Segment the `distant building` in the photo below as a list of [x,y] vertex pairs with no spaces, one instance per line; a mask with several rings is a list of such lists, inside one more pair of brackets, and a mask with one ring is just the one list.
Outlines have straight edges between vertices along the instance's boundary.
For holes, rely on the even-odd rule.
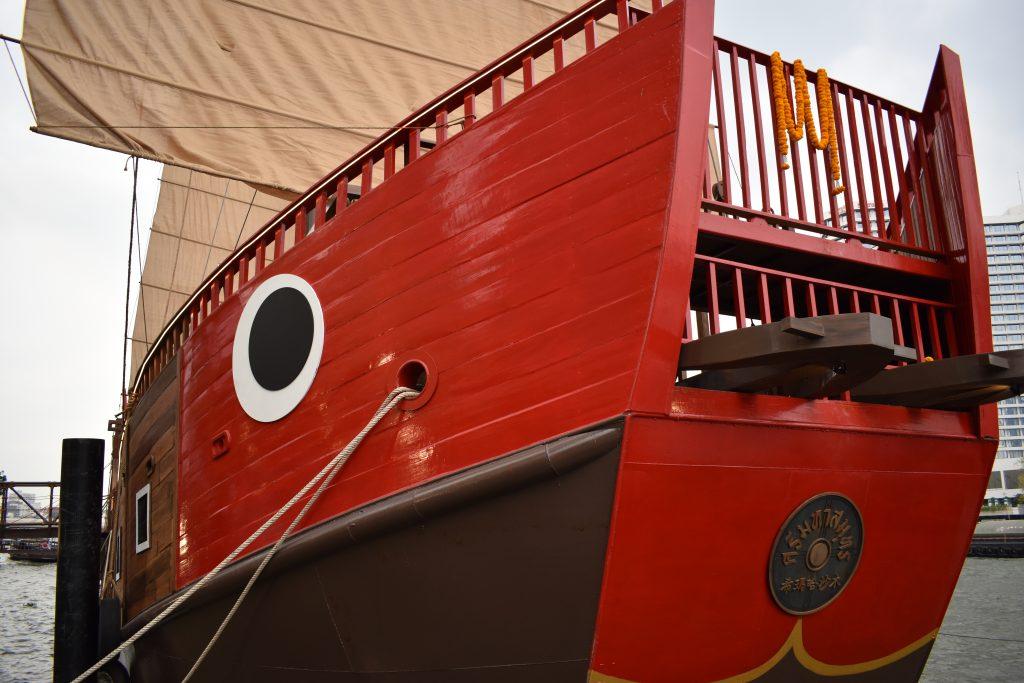
[[[826,225],[838,227],[844,230],[850,230],[849,222],[845,205],[838,207],[838,220],[835,224],[831,217],[826,217],[825,222]],[[871,234],[878,236],[877,214],[873,201],[866,204],[869,223],[869,229]],[[857,232],[863,232],[862,212],[859,205],[854,207],[854,230]],[[882,212],[883,216],[883,220],[888,221],[890,217],[888,206],[883,206]]]
[[[998,351],[1024,347],[1024,205],[1009,209],[1003,216],[985,217],[985,228],[991,299],[994,349]],[[1022,492],[1024,472],[1024,397],[1016,397],[1001,402],[998,407],[999,419],[1000,444],[986,493],[986,501],[991,504],[1009,503]]]

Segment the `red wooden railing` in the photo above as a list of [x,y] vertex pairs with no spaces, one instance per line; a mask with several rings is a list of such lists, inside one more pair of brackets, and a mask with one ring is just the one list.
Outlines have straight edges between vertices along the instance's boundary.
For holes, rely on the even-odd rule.
[[[713,168],[706,176],[704,208],[743,219],[764,218],[773,228],[793,230],[830,239],[855,240],[878,249],[940,258],[945,251],[935,210],[932,168],[928,165],[920,113],[839,81],[831,80],[844,192],[833,196],[827,156],[803,141],[790,148],[791,169],[783,172],[778,151],[768,55],[717,37],[710,118],[721,161],[720,179]],[[793,102],[793,65],[785,62],[786,83]],[[816,100],[814,71],[807,71],[812,102]]]
[[892,321],[894,340],[897,344],[914,347],[919,361],[929,356],[936,359],[957,355],[958,351],[953,304],[809,277],[708,256],[697,255],[686,317],[684,341],[706,335],[779,320],[785,317],[798,317],[859,312],[871,312],[887,317]]
[[[464,131],[472,128],[480,119],[507,105],[509,101],[537,86],[542,81],[597,48],[608,37],[622,31],[649,14],[629,6],[627,0],[592,0],[537,36],[498,59],[458,85],[417,110],[325,178],[253,236],[212,273],[162,331],[142,363],[132,388],[136,394],[144,393],[184,342],[223,301],[230,297],[268,265],[347,207],[354,198],[365,196],[407,166]],[[652,0],[652,11],[659,11],[667,2]]]
[[[802,143],[791,149],[792,170],[781,172],[775,141],[767,55],[716,37],[710,115],[723,171],[718,179],[708,164],[702,207],[756,231],[786,231],[916,258],[903,260],[903,264],[948,263],[966,271],[975,258],[964,255],[978,244],[979,219],[957,203],[965,188],[954,156],[964,147],[960,109],[950,112],[949,97],[962,108],[962,91],[948,86],[945,71],[937,69],[923,114],[842,83],[831,81],[845,191],[831,196],[825,156]],[[213,272],[165,328],[145,357],[132,390],[144,393],[186,340],[219,305],[308,235],[424,155],[445,144],[487,116],[646,16],[623,0],[592,0],[552,27],[491,64],[407,117],[332,173],[252,237]],[[891,318],[897,342],[916,348],[920,358],[957,355],[957,349],[980,344],[955,325],[953,304],[813,278],[707,256],[697,256],[689,302],[686,339],[692,338],[699,310],[709,333],[784,317],[871,310]],[[960,295],[956,315],[977,317]],[[664,3],[652,0],[653,12],[660,11]],[[792,64],[785,65],[791,83]]]

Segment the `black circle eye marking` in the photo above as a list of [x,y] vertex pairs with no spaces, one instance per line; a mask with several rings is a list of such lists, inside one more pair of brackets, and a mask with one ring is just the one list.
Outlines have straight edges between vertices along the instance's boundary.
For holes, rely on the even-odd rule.
[[270,391],[278,391],[290,385],[298,376],[304,367],[313,344],[314,330],[313,312],[307,298],[293,287],[282,287],[269,295],[260,306],[253,321],[249,337],[248,351],[250,367],[254,378],[261,387]]
[[307,281],[293,274],[281,274],[270,277],[253,290],[242,308],[236,327],[232,350],[231,370],[235,394],[244,412],[257,421],[272,422],[282,418],[298,406],[313,384],[323,353],[325,328],[323,310],[315,291]]

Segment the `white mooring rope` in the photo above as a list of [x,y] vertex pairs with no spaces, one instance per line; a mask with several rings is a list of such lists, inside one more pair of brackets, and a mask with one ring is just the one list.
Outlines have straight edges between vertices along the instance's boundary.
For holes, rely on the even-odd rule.
[[253,574],[206,647],[183,680],[183,683],[191,678],[211,650],[250,591],[255,582],[286,539],[298,525],[371,430],[401,401],[419,396],[419,392],[405,387],[399,387],[391,391],[373,416],[359,433],[315,476],[283,506],[216,566],[126,641],[72,681],[72,683],[81,683],[141,638],[232,562],[268,529],[272,526],[315,486],[319,485],[314,493],[266,555]]

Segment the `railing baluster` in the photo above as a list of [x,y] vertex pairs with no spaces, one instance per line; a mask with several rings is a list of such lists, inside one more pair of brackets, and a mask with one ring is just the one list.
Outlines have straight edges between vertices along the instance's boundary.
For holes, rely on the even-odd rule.
[[747,54],[747,59],[752,101],[754,126],[757,145],[759,180],[762,203],[762,211],[770,211],[770,202],[767,166],[761,114],[762,110],[759,99],[759,92],[757,68],[757,64],[753,55]]
[[628,6],[627,0],[616,0],[616,6],[617,24],[618,32],[621,33],[629,27]]
[[818,312],[815,288],[813,283],[807,283],[806,288],[806,294],[807,316],[810,317],[814,317],[818,315]]
[[[780,131],[778,123],[780,115],[776,107],[776,101],[772,85],[770,67],[766,67],[766,71],[768,87],[767,91],[769,100],[772,128],[775,136],[773,146],[775,153],[776,167],[780,207],[779,213],[784,216],[789,216],[788,203],[788,189],[785,170],[783,168],[781,151],[778,142]],[[788,135],[787,131],[782,131],[781,135]]]
[[720,51],[716,39],[713,44],[712,57],[712,71],[715,101],[719,138],[719,152],[722,169],[722,178],[723,200],[728,203],[732,203],[731,182],[730,183],[728,140],[726,129],[719,62]]
[[851,290],[850,304],[851,312],[857,313],[861,312],[859,297],[857,290]]
[[492,98],[492,110],[495,111],[504,105],[504,79],[500,74],[493,77],[491,86]]
[[[472,92],[465,95],[463,101],[464,118],[463,127],[464,130],[468,129],[476,123],[475,104],[475,96]],[[418,144],[418,137],[417,139],[417,146]]]
[[824,218],[821,197],[821,191],[818,168],[818,151],[812,144],[808,143],[807,147],[808,157],[809,174],[811,182],[812,206],[814,214],[814,223],[824,224]]
[[910,128],[909,118],[904,115],[903,120],[904,133],[908,154],[908,165],[910,169],[911,181],[918,210],[919,221],[913,227],[914,244],[924,246],[926,245],[928,233],[926,211],[919,179],[918,156],[915,145],[914,136]]
[[899,301],[895,298],[890,298],[891,317],[894,333],[894,341],[900,345],[905,345],[905,340],[902,321],[899,306]]
[[[420,142],[420,131],[417,129],[411,129],[409,132],[407,147],[408,153],[408,159],[407,164],[418,159],[421,153]],[[472,125],[473,117],[469,115],[466,120],[466,128]]]
[[313,227],[314,231],[318,230],[326,223],[326,211],[328,198],[325,189],[317,194],[314,209],[314,223]]
[[436,132],[436,144],[439,145],[446,141],[448,136],[447,123],[448,117],[448,113],[445,109],[437,112],[435,116]]
[[938,186],[933,176],[932,165],[929,163],[924,141],[924,133],[919,122],[918,127],[918,133],[915,138],[921,161],[921,166],[925,181],[924,194],[922,198],[923,203],[927,199],[927,215],[931,220],[926,223],[928,238],[928,246],[933,249],[941,249],[946,244],[942,232],[944,223],[939,208],[940,195]]
[[767,276],[764,272],[759,273],[758,286],[758,292],[759,306],[762,324],[768,324],[772,322],[771,306]]
[[342,175],[337,182],[336,189],[335,212],[336,218],[348,205],[348,187],[350,179],[346,175]]
[[554,70],[556,73],[564,68],[563,38],[560,36],[554,39],[553,44],[553,56]]
[[732,80],[733,100],[737,131],[737,144],[740,172],[742,201],[744,207],[751,207],[748,166],[746,149],[745,126],[742,94],[739,74],[737,49],[734,45],[729,53]]
[[[870,218],[868,214],[868,199],[865,187],[862,165],[862,154],[853,102],[855,98],[851,90],[846,88],[846,97],[847,111],[853,156],[859,213],[861,217],[861,232],[867,235],[871,234]],[[856,225],[856,219],[848,212],[847,221],[853,221],[852,225]]]
[[[846,230],[853,235],[857,234],[855,211],[855,207],[852,197],[852,183],[848,168],[848,153],[842,115],[842,107],[840,103],[840,92],[836,83],[832,81],[831,86],[832,90],[833,110],[836,122],[836,126],[841,175],[844,187],[844,207],[846,219]],[[838,212],[833,217],[833,227],[840,228]]]
[[525,56],[522,61],[522,67],[524,87],[524,92],[530,90],[534,85],[533,62],[533,58],[530,56]]
[[[308,226],[308,216],[305,207],[301,207],[296,211],[295,218],[295,230],[294,243],[295,245],[299,244],[306,235]],[[314,220],[315,222],[316,209],[314,211]]]
[[363,162],[362,168],[360,190],[360,199],[366,196],[372,188],[373,172],[373,163],[369,158]]
[[795,305],[792,281],[788,276],[784,280],[784,315],[787,317],[795,317]]
[[274,261],[279,259],[284,255],[285,239],[285,230],[284,226],[279,226],[274,232]]
[[266,258],[266,241],[262,239],[257,242],[255,257],[255,273],[257,276],[261,273],[265,266]]
[[865,144],[867,149],[870,175],[872,183],[878,238],[885,238],[885,231],[884,200],[882,196],[878,165],[878,156],[876,152],[875,137],[869,112],[868,96],[862,93],[860,98],[862,123],[865,133]]
[[937,318],[935,306],[927,306],[928,314],[929,335],[931,340],[932,352],[933,357],[937,360],[944,358],[940,333]]
[[395,149],[394,145],[386,145],[384,152],[384,178],[385,180],[394,175],[396,166],[395,153]]
[[958,355],[958,340],[953,318],[953,311],[947,309],[943,314],[943,320],[946,333],[946,339],[948,347],[948,357],[954,357]]
[[911,314],[912,334],[915,346],[917,350],[917,358],[919,362],[923,361],[925,357],[922,331],[918,305],[917,303],[911,303]]
[[720,331],[719,314],[719,302],[717,284],[716,265],[712,262],[708,262],[707,283],[707,292],[709,315],[710,334],[718,334]]
[[832,286],[828,289],[829,293],[829,310],[830,314],[834,315],[839,314],[839,305],[837,291],[836,287]]
[[904,244],[912,244],[913,219],[909,184],[905,181],[909,169],[903,164],[903,156],[894,105],[890,104],[888,108],[889,127],[896,169],[897,185],[899,189],[899,197],[898,206],[890,207],[890,216],[899,218],[892,218],[898,231],[895,240]]
[[210,311],[212,312],[220,303],[220,298],[221,286],[219,280],[214,280],[210,286]]
[[[791,145],[790,153],[791,167],[793,176],[798,218],[803,221],[807,220],[800,156],[799,151],[799,143]],[[789,100],[792,111],[796,112],[792,89],[792,65],[784,64],[784,80],[786,88],[786,96]]]
[[595,22],[592,16],[585,21],[584,27],[585,41],[585,47],[587,54],[596,48],[596,37]]
[[[891,165],[891,160],[886,139],[884,122],[882,116],[882,109],[881,100],[876,97],[873,107],[875,126],[878,138],[879,154],[881,162],[884,185],[886,193],[887,207],[889,213],[888,217],[884,217],[884,212],[879,213],[884,222],[880,225],[885,226],[884,235],[887,239],[893,239],[892,231],[893,217],[898,214],[893,187]],[[879,232],[882,234],[882,227]]]
[[[812,204],[815,222],[821,224],[824,220],[821,198],[818,168],[818,150],[807,138],[807,143],[809,174],[811,182]],[[819,135],[824,135],[823,127],[821,123],[820,111],[818,114],[819,130]],[[815,89],[817,85],[815,81]],[[827,161],[827,154],[825,157]],[[808,92],[810,98],[809,89]]]
[[737,327],[740,328],[746,327],[746,309],[745,304],[741,269],[733,268],[733,285],[734,311],[737,322]]

